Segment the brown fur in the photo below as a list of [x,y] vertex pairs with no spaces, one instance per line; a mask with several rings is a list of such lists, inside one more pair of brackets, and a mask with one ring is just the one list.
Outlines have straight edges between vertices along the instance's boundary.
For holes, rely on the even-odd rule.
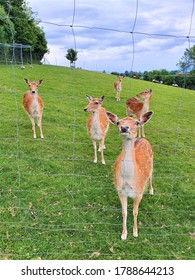
[[[102,106],[101,109],[99,111],[99,123],[100,125],[101,137],[103,137],[107,131],[109,122],[107,117],[106,115],[106,111]],[[87,129],[89,134],[90,134],[90,130],[92,123],[93,117],[93,113],[91,112],[87,122]]]
[[122,90],[122,82],[124,78],[123,76],[118,76],[118,81],[115,81],[114,84],[114,89],[116,93],[116,97],[117,101],[120,101],[120,93]]
[[[32,105],[31,107],[32,101],[32,94],[31,96],[30,92],[26,92],[23,96],[23,106],[27,113],[28,112],[30,114],[32,114]],[[40,96],[36,97],[38,98],[38,102],[40,106],[40,110],[41,114],[43,112],[44,104],[44,103],[41,97]]]
[[[126,105],[127,115],[130,116],[131,116],[135,115],[138,120],[141,120],[141,116],[145,113],[149,111],[149,105],[152,95],[152,90],[150,89],[151,90],[147,90],[136,95],[139,97],[144,98],[144,102],[134,97],[130,98],[126,101]],[[144,124],[142,127],[142,137],[145,137],[144,130]],[[139,126],[139,137],[141,137],[141,131]]]
[[39,125],[41,138],[44,138],[42,130],[42,116],[44,105],[44,103],[40,96],[38,94],[38,87],[41,83],[42,85],[42,80],[40,80],[37,82],[31,82],[27,79],[24,79],[24,81],[28,84],[29,88],[29,92],[28,90],[23,96],[23,107],[28,114],[31,121],[33,133],[34,138],[37,138],[35,128],[35,124],[34,119],[36,116],[37,120],[38,127]]
[[98,98],[94,98],[90,96],[87,96],[89,103],[84,109],[86,112],[90,112],[90,115],[87,121],[87,130],[92,140],[92,141],[94,148],[94,163],[97,163],[97,152],[96,141],[99,141],[99,150],[101,153],[102,164],[105,164],[104,155],[103,151],[105,148],[104,142],[105,140],[106,133],[109,127],[109,121],[106,115],[106,111],[101,105],[104,99],[103,95],[100,99]]
[[137,238],[138,234],[137,224],[138,208],[140,203],[148,180],[150,180],[150,194],[153,194],[152,182],[153,160],[153,156],[152,149],[150,143],[146,139],[140,138],[136,138],[137,125],[141,125],[149,120],[152,116],[152,112],[148,112],[142,116],[142,121],[137,120],[131,117],[129,117],[119,120],[117,116],[111,113],[107,112],[108,118],[112,123],[117,125],[120,133],[123,139],[123,147],[121,152],[117,158],[114,165],[114,183],[120,199],[122,207],[123,223],[123,231],[121,237],[122,240],[125,240],[127,236],[127,229],[126,225],[127,219],[127,197],[129,196],[133,198],[134,202],[133,211],[134,219],[133,236]]

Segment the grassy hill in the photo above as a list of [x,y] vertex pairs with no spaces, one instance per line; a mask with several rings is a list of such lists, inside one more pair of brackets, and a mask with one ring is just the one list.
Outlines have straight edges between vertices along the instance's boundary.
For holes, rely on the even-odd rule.
[[[195,182],[194,178],[195,160],[194,141],[195,137],[194,122],[195,92],[187,90],[128,78],[124,79],[120,102],[116,102],[113,86],[116,77],[111,75],[61,67],[47,66],[36,66],[22,70],[17,67],[10,67],[0,66],[0,188],[0,259],[161,259],[195,259],[195,221],[194,217],[195,201]],[[125,102],[128,98],[147,88],[152,88],[153,92],[150,109],[154,111],[154,115],[149,123],[145,127],[146,137],[152,144],[154,155],[154,171],[153,178],[154,196],[152,197],[146,192],[140,205],[138,218],[139,230],[139,236],[136,240],[132,235],[133,220],[132,211],[132,200],[129,198],[128,223],[128,237],[126,243],[120,240],[122,225],[121,206],[113,184],[113,168],[114,161],[121,148],[121,141],[116,127],[111,125],[106,138],[105,166],[101,165],[100,156],[97,164],[93,164],[93,148],[86,130],[86,122],[89,115],[83,110],[88,102],[85,98],[86,94],[98,97],[105,95],[104,107],[121,118],[126,115]],[[34,140],[30,121],[22,106],[22,97],[28,86],[23,82],[23,78],[27,78],[31,81],[43,79],[43,83],[39,88],[39,94],[43,98],[45,105],[43,116],[43,131],[45,139],[41,140],[37,129],[38,140]]]

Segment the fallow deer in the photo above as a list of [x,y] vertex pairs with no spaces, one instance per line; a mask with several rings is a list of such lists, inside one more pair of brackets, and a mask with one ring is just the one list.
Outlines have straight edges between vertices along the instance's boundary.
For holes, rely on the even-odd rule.
[[29,91],[26,92],[23,97],[23,106],[25,110],[28,114],[32,124],[33,136],[35,140],[37,138],[36,134],[34,117],[35,118],[37,118],[37,125],[39,126],[41,138],[43,139],[44,138],[42,130],[42,116],[44,105],[43,101],[39,95],[38,94],[38,86],[42,84],[43,80],[39,80],[38,82],[31,82],[27,79],[24,79],[25,83],[27,83],[29,87]]
[[[149,103],[152,96],[152,90],[150,89],[151,90],[147,90],[136,95],[139,97],[144,98],[144,102],[134,97],[130,98],[126,101],[126,105],[127,115],[130,116],[135,115],[141,122],[141,116],[145,113],[149,111]],[[138,129],[139,131],[139,137],[141,137],[141,128],[142,126],[142,137],[145,137],[144,128],[144,124],[141,126],[140,125]]]
[[98,151],[102,152],[101,153],[101,158],[102,164],[105,164],[104,153],[105,146],[104,142],[107,130],[108,130],[109,126],[109,121],[106,114],[106,110],[102,107],[102,103],[104,99],[104,95],[100,98],[94,98],[90,96],[86,95],[87,99],[88,99],[89,103],[84,109],[84,111],[89,112],[90,112],[90,115],[87,122],[87,129],[90,136],[91,137],[94,149],[94,163],[97,163],[97,150],[96,141],[99,141],[99,147]]
[[138,238],[137,220],[138,212],[138,208],[140,203],[148,180],[150,181],[150,194],[153,195],[152,179],[153,163],[153,156],[152,149],[150,143],[146,139],[142,138],[135,138],[137,133],[137,126],[141,125],[147,122],[152,117],[153,112],[148,112],[141,116],[141,121],[131,117],[127,117],[119,120],[117,116],[107,111],[107,115],[111,123],[112,123],[118,126],[118,129],[123,141],[123,145],[122,150],[115,162],[114,167],[114,179],[116,190],[117,190],[122,207],[123,225],[123,229],[121,237],[122,240],[126,240],[127,236],[127,198],[130,197],[134,199],[133,210],[134,221],[133,232],[133,236]]
[[117,101],[120,101],[120,93],[122,90],[122,82],[124,77],[122,76],[118,76],[118,81],[114,82],[114,88],[116,93],[116,97]]

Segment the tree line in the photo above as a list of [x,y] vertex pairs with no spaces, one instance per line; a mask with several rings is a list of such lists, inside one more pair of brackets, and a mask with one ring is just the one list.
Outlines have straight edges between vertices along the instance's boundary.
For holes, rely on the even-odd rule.
[[121,75],[132,78],[138,79],[142,79],[144,80],[167,85],[178,86],[184,88],[192,89],[195,90],[195,46],[194,46],[190,48],[185,50],[183,55],[177,64],[180,70],[167,71],[166,69],[159,70],[145,71],[142,73],[143,72],[126,71],[123,73],[112,72],[111,74],[117,75]]
[[[0,44],[20,44],[27,45],[31,46],[32,54],[34,60],[38,62],[43,58],[44,54],[48,52],[47,43],[44,32],[38,25],[38,21],[37,16],[27,4],[25,0],[11,0],[7,1],[3,0],[0,0]],[[27,52],[24,48],[24,56],[26,51]]]
[[152,82],[157,83],[179,87],[195,90],[195,72],[194,70],[187,72],[177,70],[169,71],[165,70],[167,69],[163,69],[161,70],[156,70],[140,72],[132,71],[125,71],[124,73],[112,72],[111,73],[111,74],[116,75],[122,75],[126,77],[137,79],[139,79]]

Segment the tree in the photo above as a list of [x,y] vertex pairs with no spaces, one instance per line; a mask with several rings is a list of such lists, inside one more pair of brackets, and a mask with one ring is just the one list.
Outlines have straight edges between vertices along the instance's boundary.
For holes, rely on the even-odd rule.
[[4,43],[5,44],[10,42],[13,38],[15,34],[15,30],[14,26],[9,17],[7,17],[7,14],[3,6],[1,4],[0,6],[0,43]]
[[[48,52],[47,46],[47,42],[43,31],[38,25],[38,21],[35,14],[30,7],[27,6],[27,1],[23,0],[12,0],[6,1],[0,0],[0,3],[4,8],[6,12],[6,17],[4,18],[9,18],[13,25],[16,32],[14,32],[14,37],[8,39],[7,43],[13,44],[13,41],[18,44],[29,45],[32,47],[32,54],[35,59],[39,61],[43,58],[44,54]],[[7,30],[8,34],[10,29],[10,24],[6,23],[4,30],[8,29]],[[6,36],[9,37],[11,36]]]
[[179,67],[184,71],[188,69],[193,70],[195,69],[195,46],[191,47],[193,48],[187,49],[186,49],[183,56],[177,65],[177,66],[181,66]]
[[71,48],[67,50],[66,58],[70,61],[70,66],[76,67],[75,66],[75,61],[78,59],[77,54],[78,52],[75,50]]

